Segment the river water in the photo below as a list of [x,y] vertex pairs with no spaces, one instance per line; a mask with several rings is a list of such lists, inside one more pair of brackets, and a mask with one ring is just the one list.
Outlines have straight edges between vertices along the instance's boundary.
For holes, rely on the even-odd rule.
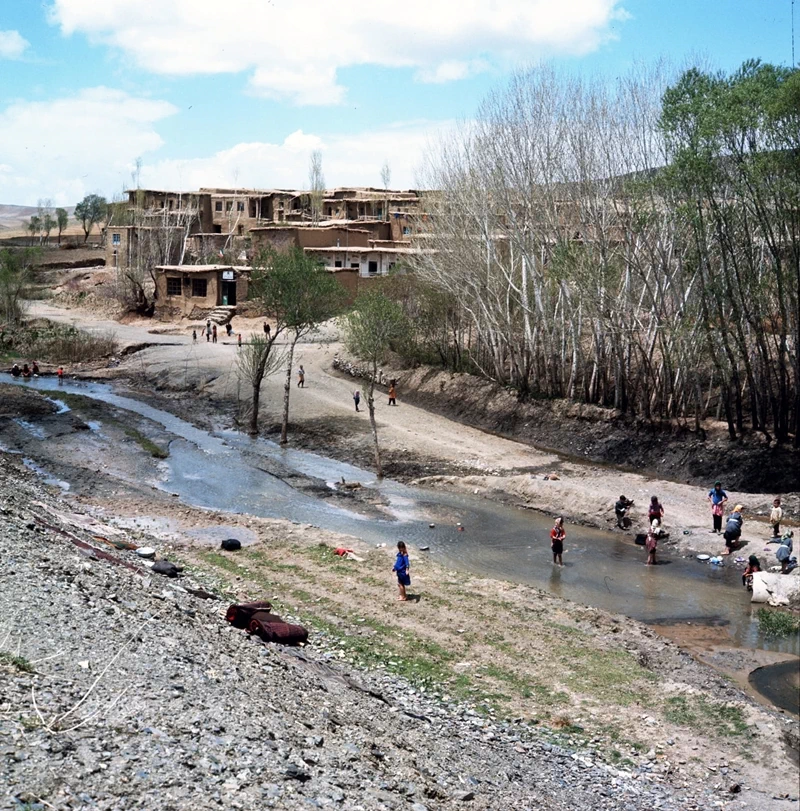
[[[161,486],[190,504],[223,511],[292,520],[355,536],[369,543],[393,545],[399,540],[430,547],[430,554],[448,566],[480,575],[534,585],[558,596],[654,624],[685,622],[708,624],[719,632],[719,644],[799,655],[799,635],[781,639],[767,639],[760,632],[748,594],[742,586],[740,571],[731,564],[717,567],[659,549],[660,565],[644,567],[645,552],[630,536],[568,525],[563,570],[553,566],[548,545],[552,518],[467,495],[409,486],[390,480],[378,481],[370,472],[339,461],[229,431],[210,434],[173,415],[132,398],[117,394],[109,384],[66,382],[60,387],[54,378],[39,378],[20,384],[51,392],[60,390],[90,397],[138,414],[164,427],[173,436]],[[265,468],[308,475],[332,484],[343,479],[377,489],[389,501],[386,519],[369,518],[309,494],[300,492]]]

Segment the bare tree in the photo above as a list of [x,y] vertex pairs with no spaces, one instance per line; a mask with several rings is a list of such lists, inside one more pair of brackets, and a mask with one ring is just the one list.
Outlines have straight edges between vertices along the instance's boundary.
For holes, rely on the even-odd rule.
[[320,150],[314,150],[310,155],[309,172],[310,196],[312,223],[316,224],[321,220],[325,190],[325,181],[322,169],[322,154]]
[[388,194],[391,182],[391,170],[389,162],[387,157],[381,169],[381,181],[385,192],[384,213],[384,217],[388,222],[389,218],[389,196]]
[[250,389],[251,395],[249,399],[247,421],[249,426],[248,431],[251,436],[257,436],[260,404],[261,390],[264,379],[272,374],[282,366],[284,358],[282,353],[273,350],[277,336],[277,331],[268,338],[255,334],[237,350],[237,371],[240,381],[246,384]]

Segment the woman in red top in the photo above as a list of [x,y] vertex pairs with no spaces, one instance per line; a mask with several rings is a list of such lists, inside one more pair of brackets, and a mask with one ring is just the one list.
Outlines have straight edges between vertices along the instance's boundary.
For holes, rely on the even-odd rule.
[[562,557],[563,551],[563,543],[566,536],[563,524],[563,517],[559,516],[556,520],[553,528],[550,533],[551,541],[551,547],[553,555],[553,563],[563,567]]

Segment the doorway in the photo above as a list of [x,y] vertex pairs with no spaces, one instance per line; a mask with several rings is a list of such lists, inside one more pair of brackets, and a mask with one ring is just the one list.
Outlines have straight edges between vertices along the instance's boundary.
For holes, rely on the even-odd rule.
[[237,302],[236,297],[236,281],[222,281],[222,306],[235,306]]

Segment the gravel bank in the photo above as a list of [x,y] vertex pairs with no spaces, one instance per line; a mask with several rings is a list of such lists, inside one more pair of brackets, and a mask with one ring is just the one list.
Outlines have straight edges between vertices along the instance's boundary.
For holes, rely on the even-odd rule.
[[[0,504],[4,526],[0,544],[4,565],[0,578],[0,604],[3,610],[0,665],[0,807],[99,809],[263,808],[434,809],[682,809],[741,806],[746,795],[757,809],[756,796],[722,774],[686,793],[673,788],[656,764],[621,770],[605,765],[590,747],[576,751],[561,746],[556,735],[528,724],[489,720],[467,707],[417,690],[400,677],[341,664],[326,639],[312,637],[310,647],[296,651],[258,643],[224,623],[225,600],[200,599],[186,589],[202,587],[212,592],[218,584],[196,572],[175,582],[144,570],[132,552],[119,552],[96,539],[103,527],[90,527],[4,453],[0,457]],[[730,793],[735,784],[747,793]]]

